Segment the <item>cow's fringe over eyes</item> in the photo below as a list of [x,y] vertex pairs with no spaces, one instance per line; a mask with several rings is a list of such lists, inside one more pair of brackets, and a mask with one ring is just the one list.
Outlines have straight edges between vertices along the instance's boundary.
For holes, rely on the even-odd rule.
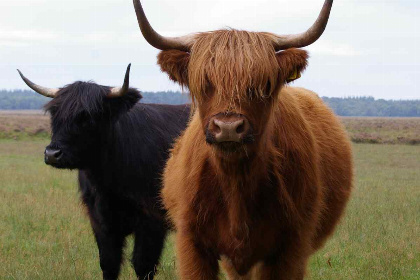
[[193,101],[200,103],[203,99],[203,94],[209,93],[212,88],[220,101],[236,99],[239,100],[246,100],[250,98],[255,98],[264,99],[271,95],[277,82],[279,75],[279,69],[271,37],[269,33],[260,33],[235,30],[219,30],[215,31],[197,34],[197,39],[192,48],[189,66],[189,87]]

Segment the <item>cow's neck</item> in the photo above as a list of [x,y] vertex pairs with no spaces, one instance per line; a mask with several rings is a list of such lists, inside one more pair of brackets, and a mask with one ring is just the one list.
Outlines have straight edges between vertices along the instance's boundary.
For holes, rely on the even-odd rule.
[[210,151],[210,161],[216,171],[218,177],[221,184],[227,184],[226,189],[238,190],[243,194],[255,194],[258,190],[258,185],[265,180],[268,180],[268,172],[270,165],[274,143],[272,141],[270,136],[272,132],[272,128],[267,128],[263,133],[261,137],[255,144],[254,150],[240,157],[230,156],[222,156]]
[[112,186],[114,182],[115,174],[117,174],[121,171],[114,169],[119,167],[123,165],[117,162],[114,155],[116,152],[120,152],[121,147],[119,147],[115,137],[115,133],[113,131],[113,127],[114,123],[107,123],[102,124],[100,131],[101,135],[100,140],[96,147],[97,155],[96,159],[90,162],[85,170],[89,175],[90,179],[95,181],[103,188],[108,188],[112,189]]
[[241,159],[233,160],[228,160],[215,156],[212,158],[219,184],[225,203],[230,206],[226,208],[228,213],[231,234],[238,242],[242,242],[248,238],[249,228],[254,211],[261,207],[258,202],[258,197],[261,197],[261,192],[268,192],[264,185],[269,184],[269,176],[270,164],[268,160],[268,147],[267,143],[262,143],[257,153]]

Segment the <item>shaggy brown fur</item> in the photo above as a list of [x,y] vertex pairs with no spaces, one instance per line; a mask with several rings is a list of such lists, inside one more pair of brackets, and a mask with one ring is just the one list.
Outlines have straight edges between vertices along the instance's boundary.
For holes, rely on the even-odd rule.
[[[307,52],[291,48],[276,54],[267,34],[232,30],[223,30],[199,34],[190,54],[177,51],[163,51],[159,56],[160,67],[181,84],[189,87],[197,108],[187,129],[177,142],[164,172],[163,202],[176,229],[176,249],[180,278],[185,280],[216,279],[219,271],[218,260],[223,256],[223,265],[230,279],[292,280],[303,279],[308,258],[317,249],[321,247],[336,225],[343,211],[351,191],[353,173],[351,147],[344,129],[337,119],[316,94],[304,89],[286,87],[285,82],[297,71],[303,71],[307,63]],[[218,149],[217,145],[207,145],[205,135],[211,117],[222,112],[231,112],[245,116],[253,128],[254,143],[242,144],[241,150],[231,153]],[[188,60],[188,69],[183,68]]]

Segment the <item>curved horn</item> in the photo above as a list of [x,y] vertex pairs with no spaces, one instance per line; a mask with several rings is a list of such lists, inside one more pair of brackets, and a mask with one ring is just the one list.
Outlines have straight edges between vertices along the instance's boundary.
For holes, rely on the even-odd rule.
[[143,10],[140,0],[133,0],[133,2],[138,22],[141,31],[144,37],[149,44],[158,49],[163,50],[174,49],[188,52],[194,42],[194,35],[188,35],[180,37],[164,37],[157,33],[151,26]]
[[43,87],[34,83],[28,79],[23,75],[19,69],[17,69],[18,72],[22,79],[31,89],[40,94],[47,97],[54,98],[59,90],[58,88],[49,88]]
[[128,91],[129,87],[129,78],[130,74],[131,62],[127,67],[124,80],[122,87],[117,87],[111,88],[110,92],[107,96],[108,98],[112,98],[124,96]]
[[276,36],[274,46],[276,51],[278,51],[293,47],[297,48],[301,48],[309,45],[313,43],[320,38],[324,31],[328,22],[331,9],[332,8],[333,0],[325,0],[323,7],[315,23],[305,32],[300,34],[294,35]]

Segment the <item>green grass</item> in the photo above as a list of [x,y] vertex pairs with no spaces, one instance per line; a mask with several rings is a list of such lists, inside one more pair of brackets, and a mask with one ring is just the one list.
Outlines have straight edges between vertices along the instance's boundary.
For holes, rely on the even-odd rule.
[[[43,163],[43,150],[48,141],[22,141],[0,140],[0,279],[100,279],[101,273],[99,266],[97,250],[88,220],[80,203],[77,191],[76,173],[52,169]],[[420,211],[420,146],[354,144],[354,151],[356,168],[356,186],[346,214],[334,236],[327,242],[326,246],[311,259],[308,279],[420,279],[420,241],[418,220]],[[175,279],[172,235],[168,240],[157,280]],[[136,279],[128,261],[133,241],[129,240],[121,279]]]
[[[420,206],[420,146],[355,144],[354,149],[356,172],[355,189],[343,220],[333,238],[329,240],[324,248],[313,257],[310,266],[312,279],[412,279],[420,279],[420,233],[419,228]],[[331,267],[327,264],[330,259]]]

